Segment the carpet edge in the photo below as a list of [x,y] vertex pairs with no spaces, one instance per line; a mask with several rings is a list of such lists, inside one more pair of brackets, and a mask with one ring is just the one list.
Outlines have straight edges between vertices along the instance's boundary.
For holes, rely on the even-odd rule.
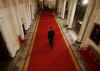
[[35,26],[35,30],[33,34],[32,32],[32,37],[30,47],[31,47],[30,50],[28,50],[25,62],[24,63],[23,70],[21,71],[27,71],[29,63],[29,62],[31,55],[32,50],[34,43],[34,42],[36,35],[37,30],[39,22],[39,20],[40,16],[36,19],[38,19]]
[[[82,71],[82,70],[77,60],[76,59],[75,54],[74,56],[73,51],[70,47],[72,46],[70,46],[68,41],[66,37],[65,36],[64,32],[63,32],[61,27],[58,23],[57,19],[54,17],[60,30],[63,38],[65,41],[66,46],[68,46],[68,49],[74,63],[76,68],[78,71]],[[77,61],[77,62],[76,63],[76,61]]]

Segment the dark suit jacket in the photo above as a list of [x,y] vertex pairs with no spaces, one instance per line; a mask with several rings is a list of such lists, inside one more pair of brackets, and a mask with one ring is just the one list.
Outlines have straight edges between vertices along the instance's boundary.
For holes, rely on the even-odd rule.
[[53,40],[54,36],[54,30],[49,30],[48,33],[48,40]]

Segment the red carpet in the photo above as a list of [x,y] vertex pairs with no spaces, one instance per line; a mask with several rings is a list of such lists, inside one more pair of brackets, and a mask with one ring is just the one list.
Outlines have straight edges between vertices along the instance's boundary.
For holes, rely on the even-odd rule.
[[80,54],[85,62],[86,62],[87,66],[88,67],[90,71],[100,71],[100,55],[98,56],[95,51],[90,47],[92,46],[89,46],[89,47],[84,50],[85,49],[81,50],[83,49],[79,50]]
[[[31,55],[29,62],[28,68],[27,68],[28,70],[26,71],[79,71],[76,68],[76,67],[73,61],[68,49],[61,33],[57,23],[56,22],[56,21],[52,12],[48,11],[43,11],[40,13],[40,17],[39,24],[37,30],[34,44]],[[54,43],[54,47],[52,48],[50,48],[48,40],[48,34],[47,36],[49,27],[50,26],[52,25],[55,32]]]

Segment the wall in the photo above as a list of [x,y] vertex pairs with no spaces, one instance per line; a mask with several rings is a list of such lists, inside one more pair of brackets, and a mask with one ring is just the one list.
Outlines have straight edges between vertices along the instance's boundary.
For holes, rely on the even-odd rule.
[[7,45],[7,48],[9,52],[11,57],[15,57],[16,56],[16,52],[20,49],[20,45],[19,38],[17,37],[21,36],[21,39],[24,40],[24,34],[22,26],[23,23],[25,25],[25,29],[28,30],[33,21],[31,20],[35,19],[35,16],[37,15],[35,15],[37,11],[37,0],[0,0],[0,31],[2,32],[3,36],[4,39]]
[[[59,17],[63,19],[65,18],[66,5],[68,1],[68,14],[69,16],[72,10],[74,12],[72,8],[71,9],[73,1],[75,2],[73,3],[75,3],[76,0],[74,1],[74,0],[58,0],[57,4],[58,2],[57,7],[58,18]],[[68,19],[69,21],[70,16],[67,17],[69,17]]]
[[[0,22],[0,30],[6,43],[7,47],[8,50],[11,57],[14,57],[17,51],[20,47],[19,41],[16,34],[15,29],[12,22],[11,23],[11,18],[9,16],[10,14],[8,9],[6,8],[2,8],[4,9],[0,9],[0,19],[1,17]],[[12,26],[13,26],[13,27],[12,28]]]
[[88,24],[88,28],[85,34],[84,40],[88,41],[88,43],[92,45],[95,50],[99,53],[100,53],[100,46],[97,46],[90,38],[91,33],[95,24],[94,25],[95,22],[99,24],[100,24],[100,0],[94,0],[94,6],[93,4],[94,8],[93,11]]
[[48,0],[48,4],[49,8],[55,9],[56,7],[56,0]]
[[[21,23],[21,28],[23,23],[25,25],[25,29],[28,30],[29,29],[31,24],[32,24],[32,20],[36,18],[34,16],[37,11],[37,4],[36,0],[29,0],[25,1],[25,0],[22,2],[20,1],[21,0],[17,1],[17,14],[20,25]],[[22,36],[22,38],[23,38],[23,37]]]

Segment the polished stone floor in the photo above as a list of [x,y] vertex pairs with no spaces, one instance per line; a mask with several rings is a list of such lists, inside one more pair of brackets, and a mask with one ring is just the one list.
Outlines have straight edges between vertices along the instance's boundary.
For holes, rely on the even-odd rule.
[[79,47],[79,43],[78,45],[76,42],[78,36],[74,30],[72,29],[74,28],[70,29],[67,28],[68,26],[66,22],[68,20],[64,19],[63,19],[56,17],[57,21],[61,28],[66,38],[69,42],[69,44],[74,54],[76,59],[77,59],[77,61],[82,69],[84,71],[89,71],[84,61],[80,55],[78,51]]

